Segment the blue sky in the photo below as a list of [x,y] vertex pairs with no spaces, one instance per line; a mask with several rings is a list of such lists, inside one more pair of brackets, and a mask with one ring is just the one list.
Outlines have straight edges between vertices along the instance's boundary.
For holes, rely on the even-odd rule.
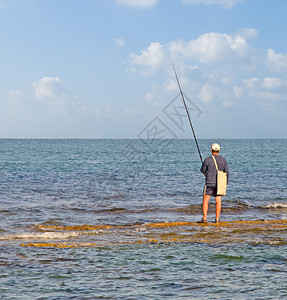
[[287,24],[286,20],[287,4],[284,0],[68,0],[0,0],[0,138],[111,138],[164,137],[193,138],[183,111],[171,63],[171,58],[175,65],[184,93],[188,99],[191,117],[198,138],[286,138],[287,116]]

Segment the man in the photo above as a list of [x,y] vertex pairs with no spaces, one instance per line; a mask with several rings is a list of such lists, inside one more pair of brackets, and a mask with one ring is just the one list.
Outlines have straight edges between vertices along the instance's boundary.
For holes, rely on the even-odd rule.
[[206,158],[200,170],[205,176],[205,185],[203,195],[203,204],[202,206],[203,216],[202,220],[197,223],[206,223],[207,221],[208,203],[211,196],[215,196],[216,206],[216,212],[215,223],[219,223],[219,219],[221,211],[221,196],[217,195],[217,186],[216,181],[217,175],[217,171],[213,157],[214,157],[217,163],[218,169],[219,170],[227,173],[227,184],[229,177],[229,170],[227,162],[223,157],[219,155],[220,145],[216,143],[214,143],[211,148],[212,156]]

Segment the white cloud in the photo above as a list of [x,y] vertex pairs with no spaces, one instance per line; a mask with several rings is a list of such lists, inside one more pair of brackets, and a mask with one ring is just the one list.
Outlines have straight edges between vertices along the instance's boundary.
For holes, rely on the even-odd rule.
[[265,62],[267,66],[271,71],[280,73],[287,72],[287,53],[284,54],[280,53],[274,53],[276,52],[272,49],[268,49],[267,56]]
[[64,116],[73,115],[80,115],[83,117],[87,118],[95,116],[96,117],[105,117],[109,116],[113,113],[113,109],[111,103],[105,103],[102,108],[92,105],[87,105],[76,100],[66,89],[63,82],[60,78],[56,77],[44,77],[32,83],[32,87],[34,88],[35,98],[39,103],[39,100],[43,100],[44,105],[47,104],[52,108],[53,113],[59,114]]
[[265,80],[263,80],[265,88],[270,89],[275,89],[281,86],[282,85],[282,81],[278,78],[270,77],[266,78],[263,79]]
[[158,70],[160,66],[162,66],[163,62],[165,62],[166,56],[164,53],[164,46],[157,42],[155,43],[151,43],[146,49],[142,50],[140,55],[133,54],[130,54],[130,60],[133,67],[138,67],[143,70],[140,71],[145,74],[151,72]]
[[254,38],[258,35],[258,31],[256,29],[252,28],[245,28],[240,30],[239,29],[238,35],[241,35],[239,36],[246,38],[244,39],[249,39]]
[[224,85],[229,86],[234,81],[234,77],[229,74],[229,76],[222,77],[221,81]]
[[[255,95],[257,95],[257,97],[263,100],[269,100],[269,101],[261,103],[264,106],[268,107],[269,109],[273,109],[274,107],[274,102],[275,100],[279,100],[281,96],[277,93],[267,92],[259,92]],[[272,102],[269,102],[270,101]]]
[[155,41],[137,54],[130,54],[130,60],[131,68],[143,74],[154,75],[157,71],[157,77],[153,76],[152,81],[157,80],[157,98],[153,97],[152,101],[156,101],[160,93],[171,99],[179,92],[172,70],[170,58],[174,61],[184,93],[198,103],[204,113],[220,112],[226,109],[242,112],[246,111],[253,112],[263,108],[268,114],[268,109],[280,110],[280,106],[286,105],[287,93],[287,79],[285,74],[278,76],[272,76],[269,70],[278,71],[287,70],[287,54],[276,54],[273,50],[269,50],[267,60],[264,51],[255,48],[250,45],[249,40],[257,36],[259,32],[251,27],[239,31],[235,34],[217,33],[207,33],[188,41],[178,40],[163,44]]
[[119,47],[123,47],[125,44],[125,40],[122,38],[116,38],[114,41],[117,46]]
[[233,86],[233,91],[234,97],[239,98],[241,98],[243,93],[243,91],[242,87],[239,87],[235,86],[234,88]]
[[182,0],[182,3],[187,4],[198,5],[196,4],[211,5],[215,5],[220,6],[227,9],[232,7],[237,3],[241,2],[241,0]]
[[178,89],[178,85],[176,81],[176,80],[169,78],[167,82],[164,83],[165,90],[169,92],[172,91],[173,91]]
[[220,66],[228,64],[234,65],[238,63],[242,63],[248,65],[252,65],[253,61],[256,56],[256,51],[250,46],[245,38],[239,35],[233,36],[227,34],[215,33],[212,32],[201,35],[197,39],[186,42],[182,41],[173,41],[167,44],[163,45],[158,42],[153,42],[138,55],[134,53],[130,55],[130,59],[131,65],[135,68],[140,68],[143,73],[148,73],[148,68],[150,72],[157,70],[168,62],[169,64],[171,56],[175,60],[186,60],[186,59],[201,63],[208,66]]
[[263,108],[269,111],[271,110],[276,111],[276,110],[281,111],[282,109],[282,105],[286,105],[287,91],[287,82],[281,78],[273,77],[266,77],[261,79],[255,77],[250,79],[246,79],[242,81],[243,85],[242,86],[243,92],[244,92],[238,101],[242,101],[245,97],[249,104],[249,108],[253,107],[254,112],[259,107]]
[[16,97],[20,96],[20,91],[18,90],[12,90],[8,91],[8,93],[9,97]]
[[[222,7],[226,9],[230,8],[234,6],[238,3],[242,1],[243,0],[182,0],[180,1],[184,4],[193,5],[200,5],[198,4],[206,5],[211,6],[209,5],[214,5]],[[136,8],[152,8],[158,4],[159,0],[115,0],[116,3],[122,5],[129,7]]]
[[40,79],[39,80],[32,83],[32,87],[34,88],[36,99],[52,99],[57,98],[64,93],[64,89],[62,80],[57,77],[44,77]]
[[160,0],[115,0],[116,3],[127,6],[135,8],[151,8],[155,6],[159,1]]
[[[238,36],[232,37],[231,35],[218,33],[207,33],[202,35],[198,38],[196,40],[192,40],[186,43],[182,43],[181,47],[179,47],[180,52],[188,59],[191,59],[202,63],[208,65],[214,65],[230,63],[235,63],[239,61],[244,61],[248,62],[252,51],[245,38]],[[171,52],[176,54],[177,50],[172,44]]]
[[81,105],[78,110],[81,116],[84,116],[82,117],[87,118],[91,116],[95,116],[97,117],[102,116],[102,111],[99,107],[95,106],[93,106]]
[[23,110],[19,107],[14,107],[10,108],[10,109],[8,113],[9,118],[10,117],[14,117],[16,115]]
[[254,78],[245,79],[244,78],[243,83],[249,87],[250,88],[254,88],[259,82],[259,78],[254,77]]
[[262,79],[256,78],[247,79],[243,80],[243,82],[244,86],[250,90],[258,92],[262,90],[262,89],[273,90],[275,91],[273,92],[277,92],[279,89],[283,91],[284,89],[287,90],[287,86],[286,82],[282,81],[282,79],[275,77],[266,77]]
[[199,97],[203,102],[208,103],[212,101],[214,93],[214,88],[211,86],[207,84],[202,87],[200,92]]
[[65,89],[63,82],[60,78],[56,77],[44,77],[32,83],[32,87],[34,88],[35,96],[36,100],[43,100],[47,102],[53,109],[55,113],[60,114],[66,117],[70,112],[75,111],[80,111],[80,105],[72,99],[72,98],[69,94]]
[[22,97],[21,92],[18,90],[12,90],[8,91],[8,99],[7,97],[8,102],[12,105],[17,105],[15,106],[19,105],[20,102],[21,104]]

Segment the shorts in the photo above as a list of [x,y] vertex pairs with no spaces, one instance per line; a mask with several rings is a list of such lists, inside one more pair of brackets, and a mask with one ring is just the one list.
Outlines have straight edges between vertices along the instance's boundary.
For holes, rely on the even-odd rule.
[[217,196],[217,188],[216,184],[207,184],[204,186],[203,195],[204,195],[215,196],[213,197]]

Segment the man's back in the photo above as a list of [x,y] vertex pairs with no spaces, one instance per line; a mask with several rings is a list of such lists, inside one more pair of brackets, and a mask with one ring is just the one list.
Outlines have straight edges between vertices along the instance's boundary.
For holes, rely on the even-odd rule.
[[[213,159],[212,156],[205,158],[204,163],[200,170],[206,176],[205,180],[206,184],[216,184],[216,180],[217,170]],[[227,162],[222,156],[217,155],[213,155],[216,160],[218,166],[218,170],[223,171],[226,173],[227,173],[227,182],[229,178],[229,170]]]

